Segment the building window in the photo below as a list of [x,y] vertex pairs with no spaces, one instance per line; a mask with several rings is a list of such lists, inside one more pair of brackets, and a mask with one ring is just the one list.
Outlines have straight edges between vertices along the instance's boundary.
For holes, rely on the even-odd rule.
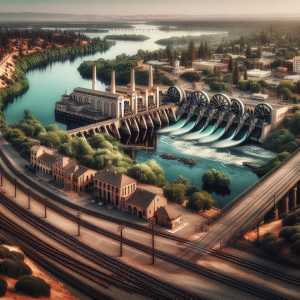
[[95,185],[97,185],[98,184],[96,179],[95,181]]
[[135,184],[133,184],[133,191],[135,191]]
[[151,214],[151,210],[149,210],[149,214]]
[[116,193],[118,193],[118,188],[116,188]]
[[130,187],[128,185],[128,194],[130,194]]
[[126,194],[126,186],[125,188],[125,196]]
[[124,188],[122,188],[122,197],[124,194]]
[[159,202],[159,198],[157,198],[157,202]]
[[102,182],[99,182],[99,186],[101,187],[102,186]]
[[133,190],[133,186],[131,184],[131,194]]
[[86,181],[90,180],[89,179],[88,175],[87,177],[86,175]]
[[104,182],[103,187],[106,188],[106,184]]
[[108,190],[110,190],[110,185],[108,185]]
[[144,210],[143,212],[143,216],[147,215],[146,214]]

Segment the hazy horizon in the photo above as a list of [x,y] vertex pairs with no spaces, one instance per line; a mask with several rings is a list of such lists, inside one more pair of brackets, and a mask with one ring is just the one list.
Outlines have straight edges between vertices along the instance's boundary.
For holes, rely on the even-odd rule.
[[97,15],[145,15],[172,15],[174,14],[199,16],[204,15],[245,15],[254,14],[258,15],[265,14],[294,14],[300,11],[299,0],[289,0],[283,3],[279,0],[264,0],[266,1],[256,0],[249,1],[241,0],[209,0],[211,1],[203,0],[153,0],[149,1],[141,0],[85,0],[84,2],[80,0],[14,0],[0,0],[1,9],[1,13],[24,13],[28,12],[35,13],[47,13],[70,14],[84,15],[88,14]]

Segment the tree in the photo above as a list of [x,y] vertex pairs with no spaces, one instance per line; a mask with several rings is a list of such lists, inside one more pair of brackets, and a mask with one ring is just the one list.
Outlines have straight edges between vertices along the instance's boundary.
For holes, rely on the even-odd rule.
[[183,177],[181,174],[174,182],[174,184],[185,184],[183,185],[188,186],[189,184],[189,180],[187,178],[183,178]]
[[216,50],[215,52],[219,54],[223,54],[224,52],[222,43],[220,43],[220,44]]
[[172,50],[171,45],[167,45],[166,50],[166,54],[169,61],[170,62],[171,62],[172,52]]
[[258,83],[254,82],[250,84],[250,89],[251,93],[259,93],[261,90],[261,85]]
[[242,35],[240,38],[240,52],[243,53],[245,44],[244,38]]
[[174,184],[165,186],[163,190],[164,190],[164,196],[171,201],[182,204],[184,201],[185,197],[185,193],[186,187],[184,184],[180,183],[178,184]]
[[216,202],[212,199],[210,194],[205,191],[203,192],[196,192],[192,194],[187,204],[187,207],[191,209],[196,211],[203,210],[209,210],[214,203],[216,206]]
[[240,79],[240,74],[238,65],[238,61],[236,59],[235,64],[233,75],[233,84],[237,85],[236,86],[236,88]]
[[200,45],[200,46],[198,50],[198,56],[199,58],[204,60],[206,55],[204,51],[204,46],[203,41]]
[[192,39],[189,44],[188,51],[188,58],[192,63],[195,59],[195,49],[194,42]]
[[232,56],[231,55],[229,60],[228,67],[228,71],[229,73],[233,73],[234,72],[234,68]]
[[210,170],[203,174],[202,179],[203,183],[209,185],[214,185],[222,187],[227,187],[229,186],[231,182],[231,178],[230,177],[226,177],[223,171],[217,171],[214,169]]
[[21,58],[25,56],[24,55],[21,45],[19,48],[19,55]]
[[208,44],[206,40],[204,48],[204,59],[207,59],[209,51]]
[[245,54],[247,59],[250,59],[248,60],[252,59],[252,52],[250,44],[248,44],[246,49],[246,53]]

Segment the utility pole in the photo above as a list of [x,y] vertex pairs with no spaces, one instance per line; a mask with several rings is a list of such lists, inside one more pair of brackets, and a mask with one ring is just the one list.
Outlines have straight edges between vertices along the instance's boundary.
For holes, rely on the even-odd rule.
[[28,191],[28,209],[30,209],[30,197],[31,193],[29,189]]
[[125,225],[122,224],[118,226],[118,230],[120,233],[120,255],[122,258],[122,233],[125,228]]
[[260,219],[257,225],[257,249],[259,246],[259,231]]
[[16,196],[16,189],[17,189],[16,185],[17,181],[15,177],[15,198]]
[[45,218],[47,218],[46,212],[47,206],[47,199],[45,199]]
[[76,213],[78,218],[78,236],[80,236],[80,225],[81,221],[80,223],[81,219],[81,211],[80,211]]
[[155,251],[154,248],[154,226],[156,223],[156,219],[155,217],[151,218],[153,219],[149,218],[149,221],[148,225],[151,226],[152,226],[152,245],[153,259],[152,264],[154,264]]

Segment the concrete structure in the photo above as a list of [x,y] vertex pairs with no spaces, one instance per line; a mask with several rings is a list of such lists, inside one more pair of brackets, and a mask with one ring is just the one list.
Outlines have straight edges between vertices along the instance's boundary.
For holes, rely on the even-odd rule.
[[211,225],[209,231],[205,236],[198,239],[197,243],[208,248],[219,248],[222,243],[226,243],[232,238],[243,235],[251,229],[256,227],[258,223],[265,219],[265,221],[272,219],[277,219],[279,214],[287,212],[292,208],[300,204],[299,199],[299,189],[298,189],[300,177],[300,154],[298,150],[298,153],[294,155],[279,169],[273,174],[267,178],[262,182],[258,182],[254,184],[252,189],[238,202],[238,205],[226,205],[231,208],[227,212],[227,207],[223,207],[224,214],[221,218]]
[[263,77],[271,76],[271,71],[265,71],[257,69],[253,69],[255,70],[251,70],[247,71],[248,77],[257,78],[265,78]]
[[253,93],[252,95],[252,99],[262,101],[266,100],[268,97],[268,95],[266,94],[257,93]]
[[153,86],[153,72],[152,65],[150,65],[149,68],[149,75],[148,86],[148,90],[151,91]]
[[112,70],[111,75],[111,90],[110,92],[114,94],[116,93],[115,84],[115,70]]
[[298,73],[300,73],[300,56],[295,56],[293,59],[293,72]]
[[268,60],[263,60],[262,58],[262,61],[254,61],[251,63],[253,68],[253,69],[264,70],[269,69],[270,65],[270,61]]
[[289,75],[291,76],[286,76],[285,75],[284,80],[291,81],[295,83],[299,81],[300,79],[300,75]]
[[196,72],[198,70],[208,69],[212,69],[216,66],[220,66],[222,70],[223,69],[228,67],[228,64],[219,63],[214,61],[194,61],[193,63],[192,61],[192,66]]

